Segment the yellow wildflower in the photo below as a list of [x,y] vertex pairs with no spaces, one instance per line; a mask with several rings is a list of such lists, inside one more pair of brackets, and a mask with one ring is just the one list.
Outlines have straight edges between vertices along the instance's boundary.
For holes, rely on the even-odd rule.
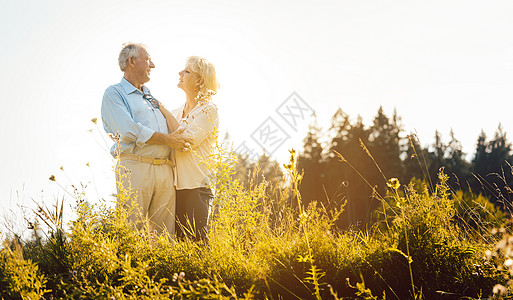
[[389,187],[395,190],[399,189],[400,185],[400,183],[398,179],[396,178],[392,178],[388,180],[387,185]]

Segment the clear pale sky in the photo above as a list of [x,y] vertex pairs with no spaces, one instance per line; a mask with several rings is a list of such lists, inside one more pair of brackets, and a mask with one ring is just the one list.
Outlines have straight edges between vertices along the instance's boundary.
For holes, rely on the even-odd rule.
[[[219,107],[223,132],[229,132],[235,146],[250,139],[251,133],[269,117],[276,117],[275,109],[295,90],[316,112],[319,124],[326,130],[331,116],[339,106],[353,118],[360,114],[368,126],[381,104],[389,117],[396,108],[407,132],[416,131],[423,145],[432,144],[436,128],[447,142],[451,127],[467,153],[472,154],[477,137],[482,128],[490,139],[500,122],[508,134],[513,127],[512,108],[513,88],[513,1],[505,1],[283,1],[204,1],[200,0],[174,1],[84,1],[0,0],[0,35],[3,43],[0,49],[0,84],[4,94],[0,113],[3,166],[0,175],[0,202],[3,210],[22,205],[30,206],[31,200],[51,202],[65,197],[70,205],[74,202],[48,177],[53,174],[64,188],[86,184],[89,201],[93,202],[114,192],[112,161],[99,131],[90,120],[100,117],[101,98],[106,87],[120,81],[122,75],[116,62],[122,43],[132,41],[146,44],[156,66],[148,84],[155,96],[169,107],[179,106],[185,99],[183,92],[177,88],[178,75],[188,55],[204,56],[215,64],[222,87],[214,100]],[[290,140],[273,154],[281,161],[287,156],[287,148],[300,146],[307,123],[298,133],[288,129]]]

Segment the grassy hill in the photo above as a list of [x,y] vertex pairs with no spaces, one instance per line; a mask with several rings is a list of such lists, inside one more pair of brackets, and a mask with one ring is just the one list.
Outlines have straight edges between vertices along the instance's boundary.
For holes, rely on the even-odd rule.
[[[38,219],[30,224],[34,229],[32,238],[26,241],[10,234],[0,251],[0,296],[4,299],[391,299],[469,299],[508,298],[508,282],[513,271],[513,239],[510,235],[505,216],[482,197],[451,191],[446,186],[447,177],[441,172],[439,182],[433,189],[417,180],[406,186],[393,179],[389,179],[387,195],[376,196],[383,204],[375,213],[377,221],[364,230],[335,228],[334,224],[344,207],[329,211],[314,202],[304,208],[298,187],[302,177],[296,169],[295,152],[285,167],[289,175],[280,184],[279,193],[268,194],[267,182],[248,186],[232,178],[236,163],[233,155],[220,153],[211,160],[216,180],[215,213],[211,223],[208,241],[196,241],[193,237],[178,241],[166,234],[158,235],[144,228],[138,231],[126,218],[132,212],[101,201],[93,206],[78,200],[75,209],[76,219],[64,226],[62,219],[62,202],[49,209],[42,207],[36,212]],[[130,201],[134,191],[120,192],[120,201]]]

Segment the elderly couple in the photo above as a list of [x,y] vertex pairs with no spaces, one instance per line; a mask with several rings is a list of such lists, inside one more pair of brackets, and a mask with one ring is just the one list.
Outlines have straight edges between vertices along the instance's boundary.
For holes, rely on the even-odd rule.
[[189,234],[196,238],[206,239],[207,225],[213,193],[209,186],[210,171],[205,163],[213,149],[219,123],[217,109],[211,102],[211,96],[219,89],[214,66],[204,58],[193,56],[187,59],[185,68],[179,72],[180,77],[177,86],[185,92],[186,102],[176,110],[168,111],[150,92],[144,84],[150,80],[151,69],[155,67],[145,46],[141,44],[129,43],[124,45],[119,55],[119,66],[124,75],[120,83],[112,85],[106,89],[102,102],[101,112],[104,128],[107,133],[117,137],[118,142],[111,149],[112,155],[118,159],[116,178],[119,197],[122,189],[136,192],[123,205],[131,209],[130,221],[140,228],[147,222],[150,231],[176,233],[180,238]]

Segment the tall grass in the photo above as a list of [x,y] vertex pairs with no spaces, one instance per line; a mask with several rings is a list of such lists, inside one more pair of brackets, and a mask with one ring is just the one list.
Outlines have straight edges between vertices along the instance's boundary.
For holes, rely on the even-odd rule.
[[[291,161],[285,166],[288,176],[271,188],[265,180],[246,185],[232,177],[237,163],[236,156],[219,146],[209,162],[214,173],[216,195],[208,240],[176,239],[170,235],[150,233],[145,225],[139,231],[127,218],[132,212],[102,201],[90,206],[81,198],[74,207],[76,219],[67,224],[62,223],[63,203],[50,208],[40,207],[36,214],[47,230],[34,230],[33,238],[25,241],[12,237],[6,240],[0,252],[0,296],[6,299],[256,299],[439,299],[461,298],[474,299],[492,296],[495,284],[507,287],[507,269],[498,267],[507,257],[494,248],[497,238],[488,233],[492,226],[500,224],[500,216],[482,204],[479,214],[490,218],[477,218],[475,214],[462,214],[458,208],[458,199],[446,186],[447,177],[442,172],[435,189],[431,191],[421,181],[405,186],[391,180],[388,194],[381,197],[382,209],[376,213],[378,220],[368,231],[340,230],[334,226],[344,206],[329,211],[315,201],[305,207],[299,192],[302,174],[296,167],[295,152],[291,151]],[[122,189],[119,194],[120,201],[130,201],[134,191]],[[495,261],[491,259],[493,250],[497,253]]]

